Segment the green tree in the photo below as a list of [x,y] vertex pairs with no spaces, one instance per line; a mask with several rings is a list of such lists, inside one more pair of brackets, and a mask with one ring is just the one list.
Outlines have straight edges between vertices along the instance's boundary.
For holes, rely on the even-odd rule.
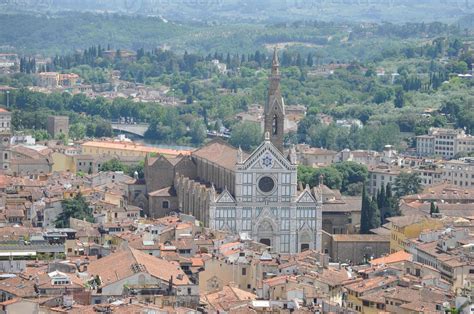
[[114,158],[110,160],[103,163],[100,168],[99,171],[111,171],[115,172],[118,171],[125,172],[127,171],[127,167],[116,158]]
[[365,183],[363,182],[357,182],[359,183],[354,183],[350,184],[346,187],[345,194],[352,196],[354,196],[361,195],[363,188],[365,185]]
[[381,221],[380,211],[378,207],[376,198],[371,198],[367,195],[365,186],[363,187],[362,198],[361,216],[360,229],[360,234],[369,234],[371,229],[374,229],[380,227]]
[[316,168],[313,173],[310,180],[309,185],[312,187],[316,186],[320,183],[320,179],[322,176],[322,183],[331,189],[335,189],[340,190],[342,185],[343,178],[341,174],[337,169],[330,167],[323,167],[321,168]]
[[387,218],[396,216],[400,216],[401,214],[399,207],[399,199],[395,196],[392,193],[392,188],[390,183],[388,183],[385,190],[385,195],[383,208],[380,208],[382,221],[383,224],[387,222]]
[[58,228],[66,228],[70,227],[69,220],[70,218],[74,218],[82,220],[84,219],[90,222],[94,222],[94,218],[92,213],[92,209],[90,208],[88,203],[81,193],[78,193],[74,198],[66,199],[62,201],[62,212],[58,216],[55,222],[55,226]]
[[394,183],[394,187],[395,195],[399,198],[408,195],[415,194],[419,193],[422,189],[421,184],[421,179],[418,173],[401,172],[395,179]]
[[387,203],[386,198],[386,194],[385,187],[382,185],[381,189],[378,191],[377,196],[377,204],[380,210],[382,211],[383,208],[386,207]]
[[86,126],[82,123],[75,123],[71,125],[69,131],[69,136],[74,139],[83,139],[86,135]]
[[192,124],[191,131],[191,135],[192,143],[196,145],[200,145],[203,143],[207,136],[207,132],[206,128],[204,124],[201,120],[197,120]]
[[346,193],[350,188],[354,190],[356,186],[360,186],[360,183],[365,183],[368,177],[368,170],[366,166],[355,162],[349,161],[344,161],[346,162],[337,163],[331,166],[334,168],[341,174],[342,178],[341,188],[341,192]]
[[377,200],[373,198],[370,200],[369,209],[369,230],[374,229],[380,227],[381,222],[380,211],[377,204]]
[[33,133],[33,137],[34,137],[36,141],[42,141],[50,139],[50,137],[49,133],[45,130],[37,130]]
[[362,191],[362,198],[361,213],[360,230],[360,234],[368,234],[370,231],[370,199],[367,194],[365,184]]
[[405,104],[405,96],[404,92],[402,88],[400,88],[396,90],[395,98],[394,100],[394,104],[396,108],[403,108]]
[[145,178],[144,177],[144,162],[143,160],[138,163],[138,164],[130,166],[127,168],[126,173],[128,176],[133,177],[135,176],[135,171],[138,175],[138,178],[141,179]]
[[311,167],[303,165],[299,165],[297,169],[297,173],[298,181],[302,183],[304,187],[306,184],[310,184],[311,179],[315,171],[315,169]]
[[432,201],[430,204],[430,214],[431,216],[434,212],[435,214],[436,208],[436,206],[434,202]]
[[454,62],[451,66],[452,72],[460,74],[466,73],[468,70],[468,66],[466,62],[464,61],[457,61],[459,62]]
[[250,122],[242,122],[233,128],[231,133],[230,142],[235,148],[240,146],[243,150],[250,151],[254,149],[261,143],[262,139],[262,134],[261,129],[259,124]]

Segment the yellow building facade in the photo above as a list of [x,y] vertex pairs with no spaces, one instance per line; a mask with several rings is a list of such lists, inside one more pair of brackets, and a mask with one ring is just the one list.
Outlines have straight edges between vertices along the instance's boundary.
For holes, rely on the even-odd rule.
[[390,222],[391,237],[390,238],[390,253],[394,253],[405,249],[405,241],[408,239],[417,238],[422,231],[433,229],[438,229],[443,226],[442,222],[439,220],[421,216],[401,216],[399,217],[393,217],[388,219]]
[[166,148],[152,147],[139,144],[133,142],[123,141],[111,142],[113,141],[89,141],[81,144],[82,154],[87,155],[98,156],[109,155],[121,157],[141,157],[145,158],[148,154],[160,154],[168,157],[172,157],[180,155],[189,155],[192,150],[178,150]]
[[54,172],[64,172],[68,171],[72,173],[76,173],[76,165],[75,161],[74,156],[70,156],[60,152],[55,152],[53,153],[52,154],[52,159],[53,163],[52,170]]

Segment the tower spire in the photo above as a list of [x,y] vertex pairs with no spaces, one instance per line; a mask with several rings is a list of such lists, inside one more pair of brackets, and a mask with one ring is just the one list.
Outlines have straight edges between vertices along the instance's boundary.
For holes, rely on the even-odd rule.
[[265,105],[264,113],[265,117],[264,134],[269,134],[271,143],[283,153],[284,123],[285,112],[283,99],[281,95],[280,84],[280,78],[278,51],[276,47],[274,48],[271,72],[269,79],[268,99]]
[[274,49],[272,64],[272,75],[279,75],[279,67],[280,65],[278,55],[278,51],[276,46]]

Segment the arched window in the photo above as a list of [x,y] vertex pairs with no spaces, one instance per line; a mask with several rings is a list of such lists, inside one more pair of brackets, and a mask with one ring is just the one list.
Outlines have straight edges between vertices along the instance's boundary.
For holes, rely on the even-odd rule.
[[276,135],[278,132],[278,119],[277,115],[274,115],[273,119],[272,128],[273,135]]

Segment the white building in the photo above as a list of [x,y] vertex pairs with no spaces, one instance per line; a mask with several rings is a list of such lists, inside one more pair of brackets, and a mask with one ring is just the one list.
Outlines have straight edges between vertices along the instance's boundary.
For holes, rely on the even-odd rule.
[[470,135],[465,134],[464,130],[458,129],[430,128],[428,135],[416,136],[416,151],[419,156],[440,156],[446,158],[452,158],[457,154],[461,152],[474,152],[474,137]]
[[454,160],[446,161],[444,165],[442,176],[442,181],[443,181],[462,187],[474,187],[474,158],[465,157],[458,160]]
[[368,172],[367,193],[374,195],[383,187],[381,186],[386,187],[388,183],[392,186],[394,186],[395,178],[401,173],[402,169],[398,167],[384,166],[377,166],[368,169],[369,173]]

